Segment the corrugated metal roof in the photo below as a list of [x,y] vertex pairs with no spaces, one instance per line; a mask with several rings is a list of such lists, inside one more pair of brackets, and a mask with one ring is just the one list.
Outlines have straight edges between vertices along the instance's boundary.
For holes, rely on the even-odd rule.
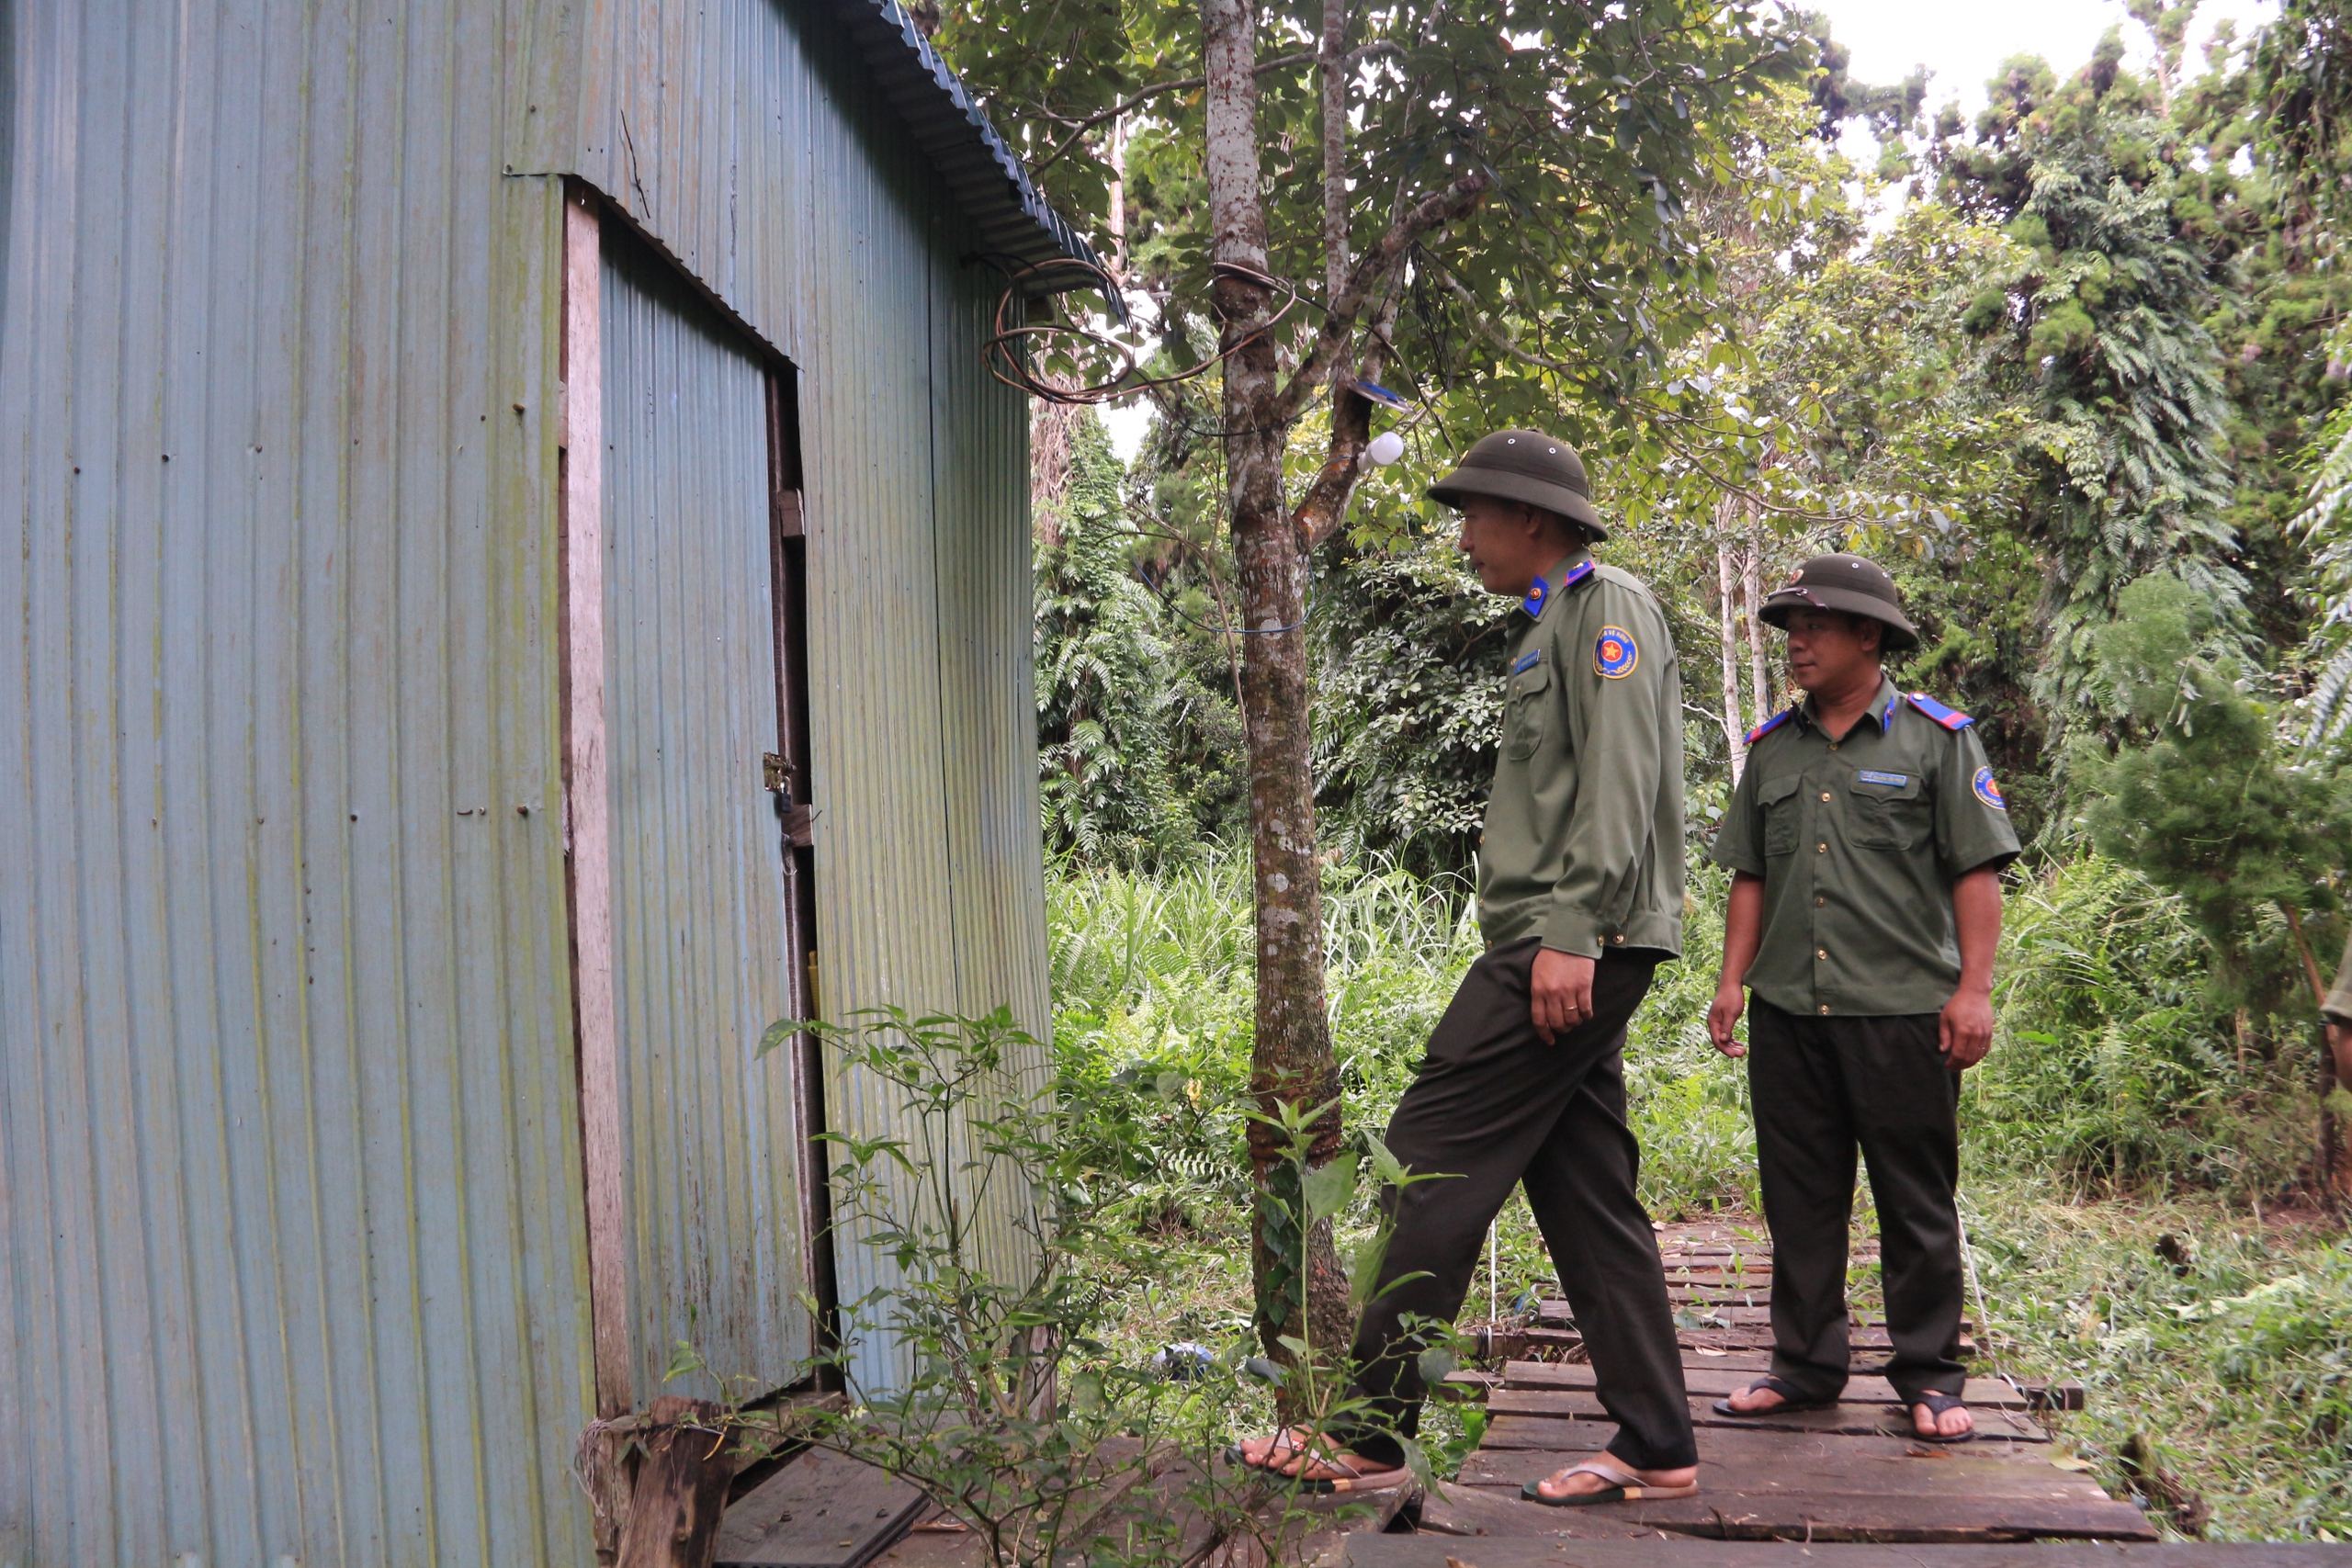
[[[895,0],[832,0],[833,8],[861,51],[882,94],[950,185],[956,198],[990,244],[1028,265],[1044,266],[1064,259],[1099,267],[1098,254],[1039,193],[1023,162],[996,130],[954,71],[944,62]],[[1034,292],[1054,292],[1096,286],[1094,277],[1070,267]],[[1124,305],[1114,295],[1107,303],[1124,318]]]

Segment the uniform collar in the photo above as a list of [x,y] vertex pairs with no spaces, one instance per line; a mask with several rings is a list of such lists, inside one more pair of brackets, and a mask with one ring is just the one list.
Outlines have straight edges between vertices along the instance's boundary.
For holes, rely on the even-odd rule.
[[1532,617],[1540,620],[1546,605],[1560,592],[1574,586],[1593,572],[1596,567],[1587,552],[1578,550],[1565,558],[1549,570],[1537,578],[1522,601],[1522,609]]
[[[1883,671],[1879,691],[1856,722],[1865,719],[1873,720],[1883,734],[1890,726],[1894,713],[1903,699],[1901,692]],[[1809,732],[1818,727],[1812,697],[1809,694],[1792,712],[1801,728]]]

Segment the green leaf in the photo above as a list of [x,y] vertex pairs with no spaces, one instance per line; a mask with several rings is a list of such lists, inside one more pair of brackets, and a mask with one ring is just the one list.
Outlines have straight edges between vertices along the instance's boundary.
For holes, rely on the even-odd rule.
[[802,1021],[787,1017],[776,1020],[764,1030],[755,1049],[755,1059],[763,1057],[788,1041],[803,1028]]
[[1387,1250],[1389,1233],[1385,1227],[1359,1245],[1353,1258],[1350,1275],[1350,1301],[1351,1313],[1360,1314],[1370,1300]]
[[1432,1386],[1440,1383],[1458,1367],[1458,1360],[1451,1349],[1442,1346],[1432,1346],[1421,1351],[1418,1359],[1419,1371],[1425,1384]]
[[1360,1163],[1353,1154],[1344,1154],[1323,1166],[1305,1172],[1302,1184],[1309,1224],[1319,1223],[1344,1210],[1352,1197]]

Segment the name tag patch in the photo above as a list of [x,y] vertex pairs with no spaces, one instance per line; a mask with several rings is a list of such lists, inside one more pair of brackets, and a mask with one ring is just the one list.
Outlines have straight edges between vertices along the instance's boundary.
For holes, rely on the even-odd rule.
[[1857,774],[1861,783],[1899,786],[1908,784],[1907,774],[1870,770],[1863,770]]
[[1540,661],[1542,655],[1542,649],[1529,650],[1519,657],[1510,666],[1510,674],[1516,675],[1532,667]]
[[1984,766],[1975,771],[1972,782],[1973,791],[1980,801],[1996,809],[2006,810],[2005,800],[1996,783],[1990,766]]
[[1637,645],[1630,633],[1620,627],[1606,625],[1600,632],[1595,647],[1595,670],[1605,679],[1623,679],[1638,666],[1639,653]]

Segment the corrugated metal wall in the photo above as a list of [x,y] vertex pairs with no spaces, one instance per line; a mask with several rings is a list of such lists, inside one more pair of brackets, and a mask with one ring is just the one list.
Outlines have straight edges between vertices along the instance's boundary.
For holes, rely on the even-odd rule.
[[[828,1012],[878,1001],[1046,1020],[1028,666],[1024,430],[1018,401],[966,359],[994,285],[937,175],[911,152],[817,8],[784,0],[415,2],[364,13],[301,0],[97,6],[0,4],[13,54],[0,274],[0,1564],[587,1562],[586,1516],[563,1467],[594,1400],[561,851],[556,451],[562,173],[584,173],[754,333],[798,365],[808,501],[820,948]],[[896,1117],[870,1083],[828,1084],[836,1125],[874,1131]],[[880,1277],[845,1248],[845,1294]]]
[[[778,750],[764,368],[688,285],[625,236],[608,236],[602,291],[606,753],[610,771],[611,877],[623,1130],[634,1405],[665,1391],[715,1398],[739,1375],[761,1391],[803,1378],[812,1351],[800,1227],[797,1123],[785,1053],[763,1061],[753,1052],[767,1024],[789,1014],[781,825],[762,780],[763,754]],[[691,1343],[710,1371],[665,1386],[663,1370],[679,1343]]]
[[593,1402],[567,970],[554,621],[556,182],[500,178],[505,16],[450,0],[358,10],[266,0],[189,6],[18,0],[0,365],[0,1562],[55,1565],[586,1562],[586,1517],[563,1466]]
[[[999,285],[944,184],[910,145],[820,6],[753,0],[619,0],[576,28],[545,28],[532,38],[532,110],[514,117],[515,167],[580,170],[755,333],[797,365],[808,511],[820,1003],[828,1017],[881,1003],[978,1014],[1006,1005],[1041,1040],[1048,1026],[1031,675],[1025,409],[1018,396],[984,375],[977,353]],[[833,1125],[867,1134],[893,1126],[898,1108],[881,1086],[832,1069],[825,1089]],[[836,1249],[844,1301],[888,1282],[873,1255],[849,1240]],[[886,1382],[897,1363],[877,1346],[860,1375]],[[1015,1245],[1000,1214],[992,1242]]]

